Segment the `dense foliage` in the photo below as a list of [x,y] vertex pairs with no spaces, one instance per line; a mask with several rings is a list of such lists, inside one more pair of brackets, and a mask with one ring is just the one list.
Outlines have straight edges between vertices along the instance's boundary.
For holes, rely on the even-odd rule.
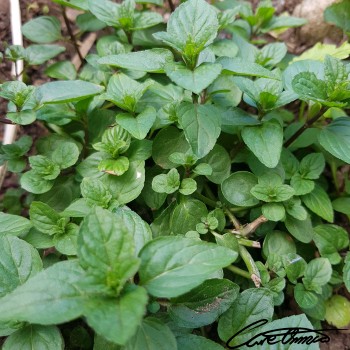
[[[177,7],[165,25],[162,0],[125,0],[120,4],[107,0],[52,0],[61,5],[83,10],[75,22],[81,33],[100,31],[95,47],[78,73],[71,61],[49,61],[64,51],[61,22],[54,16],[40,16],[24,24],[23,35],[35,44],[26,47],[8,46],[3,58],[11,61],[24,60],[26,82],[6,81],[0,87],[0,96],[8,101],[7,121],[24,126],[40,120],[51,132],[33,144],[30,136],[23,136],[11,145],[1,145],[0,161],[19,176],[20,188],[8,190],[4,195],[0,217],[0,336],[7,336],[2,349],[62,349],[66,349],[183,350],[190,349],[219,350],[236,333],[253,322],[264,319],[272,322],[255,329],[246,329],[227,345],[233,346],[245,342],[258,332],[284,327],[321,328],[320,321],[325,320],[338,327],[345,327],[350,321],[350,302],[338,292],[350,287],[349,234],[338,224],[350,215],[350,183],[343,171],[350,162],[350,120],[345,111],[350,107],[350,66],[343,61],[350,53],[347,42],[339,49],[329,45],[318,45],[299,58],[289,54],[285,43],[271,41],[267,33],[275,33],[306,23],[303,19],[276,15],[270,1],[262,1],[254,11],[249,3],[230,0],[210,4],[202,0],[189,0]],[[325,19],[349,32],[349,1],[344,1],[327,9]],[[39,86],[32,86],[26,73],[29,67],[49,62],[44,73],[55,80]],[[302,344],[297,349],[318,349],[318,344]],[[293,317],[284,316],[294,299]],[[265,343],[258,349],[277,349]],[[289,349],[290,345],[280,345],[278,349]]]

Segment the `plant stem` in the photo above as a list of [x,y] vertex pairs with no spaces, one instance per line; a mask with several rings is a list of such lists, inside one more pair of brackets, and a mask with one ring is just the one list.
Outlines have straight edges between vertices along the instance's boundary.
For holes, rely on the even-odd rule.
[[261,284],[260,273],[252,257],[248,251],[244,246],[240,245],[239,246],[239,252],[247,267],[250,274],[250,277],[254,283],[257,288],[259,288]]
[[247,279],[251,279],[251,277],[248,271],[246,271],[237,267],[233,265],[230,265],[225,268],[229,270],[230,270],[230,271]]
[[240,231],[240,233],[241,235],[246,237],[250,234],[254,232],[260,225],[268,221],[262,214],[261,216],[260,216],[252,222],[243,227]]
[[214,208],[218,207],[217,202],[205,196],[198,192],[195,192],[194,195],[195,197],[203,202],[209,206]]
[[66,27],[68,31],[69,35],[77,53],[81,61],[85,60],[84,59],[79,49],[79,47],[73,32],[68,18],[66,14],[66,11],[64,6],[62,4],[61,9],[62,7],[62,13]]
[[238,243],[244,246],[249,247],[257,248],[261,248],[260,242],[254,241],[249,240],[241,238],[238,238]]
[[320,111],[317,115],[310,119],[295,133],[284,143],[284,147],[289,147],[300,135],[321,117],[322,117],[326,110],[326,108],[322,107]]
[[168,0],[168,2],[171,12],[174,12],[175,10],[175,6],[172,0]]
[[302,121],[305,111],[306,103],[305,101],[302,101],[300,106],[299,113],[299,121]]
[[229,218],[234,226],[236,230],[240,230],[241,229],[241,225],[237,218],[231,213],[229,209],[225,209],[225,212],[226,214]]
[[6,118],[0,118],[0,123],[12,125],[15,125],[15,123],[14,123],[10,120]]

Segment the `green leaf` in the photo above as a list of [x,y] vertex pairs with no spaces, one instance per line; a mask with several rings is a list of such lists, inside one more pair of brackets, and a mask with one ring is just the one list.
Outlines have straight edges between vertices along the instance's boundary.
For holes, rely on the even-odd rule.
[[[220,339],[226,342],[236,333],[252,323],[262,319],[262,318],[271,320],[273,315],[274,306],[271,292],[264,288],[257,289],[247,289],[241,293],[230,308],[220,317],[218,327],[218,332]],[[244,331],[234,338],[228,345],[232,346],[240,344],[249,339],[252,333],[249,329]]]
[[109,81],[107,88],[107,92],[100,97],[112,102],[122,109],[126,110],[130,112],[135,112],[137,103],[152,83],[151,81],[147,81],[143,83],[140,83],[130,78],[126,74],[120,73],[112,76],[112,77]]
[[292,176],[290,183],[291,187],[295,190],[295,195],[298,196],[307,194],[313,191],[315,187],[315,183],[313,180],[305,179],[304,179],[300,173],[296,173],[296,174]]
[[185,350],[199,349],[206,350],[221,350],[225,349],[222,346],[215,342],[204,337],[195,335],[193,334],[187,334],[185,335],[181,335],[176,338],[178,347],[178,349]]
[[181,201],[175,208],[172,214],[170,223],[172,231],[176,234],[184,234],[191,230],[195,230],[196,224],[200,222],[202,217],[206,217],[208,213],[206,206],[201,201],[194,199],[190,198],[186,198]]
[[23,110],[19,112],[10,112],[6,114],[6,117],[14,123],[16,124],[23,125],[28,125],[34,122],[36,118],[36,116],[35,111],[31,110]]
[[46,83],[37,88],[36,93],[37,99],[41,104],[50,103],[62,103],[66,102],[79,101],[98,94],[102,92],[104,88],[98,85],[88,82],[80,80],[62,81],[52,82]]
[[129,233],[131,233],[134,239],[135,247],[135,256],[137,256],[142,247],[149,241],[152,239],[152,234],[151,230],[149,226],[138,214],[131,210],[126,207],[118,208],[114,213],[118,220],[123,223],[124,227],[126,228]]
[[[212,182],[216,184],[220,184],[229,176],[231,167],[231,160],[229,155],[225,148],[217,144],[216,144],[212,150],[202,159],[203,162],[208,164],[211,168],[213,172],[209,175],[206,175],[207,179]],[[201,165],[200,163],[197,167]]]
[[45,69],[45,74],[52,78],[62,80],[75,80],[77,75],[76,69],[74,65],[69,61],[60,61],[62,62],[58,62],[51,65]]
[[306,210],[301,204],[301,200],[297,197],[293,197],[287,201],[286,200],[283,204],[285,205],[286,211],[289,215],[298,220],[306,220],[308,215]]
[[51,235],[59,234],[64,232],[65,226],[70,219],[64,218],[49,206],[45,203],[33,201],[31,204],[29,212],[31,221],[36,229],[46,234]]
[[221,190],[226,200],[232,204],[237,206],[248,207],[254,206],[260,202],[251,194],[252,188],[256,185],[258,180],[255,175],[249,172],[244,171],[240,171],[232,174],[222,182],[221,186]]
[[288,230],[295,238],[304,243],[310,243],[313,238],[314,240],[314,236],[312,224],[310,217],[307,216],[305,220],[300,220],[290,216],[287,216],[287,217],[285,221],[285,225]]
[[327,151],[337,158],[338,158],[347,163],[350,163],[350,126],[350,122],[348,117],[340,117],[333,121],[328,125],[322,129],[319,135],[319,141],[322,147]]
[[283,232],[279,231],[272,231],[267,234],[263,243],[263,254],[266,258],[270,255],[278,253],[279,256],[292,253],[296,253],[296,249],[294,241],[289,235]]
[[348,197],[342,197],[335,199],[332,203],[333,209],[338,212],[348,215],[350,215],[350,198]]
[[288,280],[292,283],[296,283],[297,279],[302,276],[304,275],[305,267],[306,269],[307,264],[304,259],[300,256],[294,253],[288,253],[290,254],[286,254],[282,255],[282,261]]
[[146,11],[142,11],[144,12],[139,12],[135,13],[134,19],[134,23],[132,29],[133,31],[145,29],[155,26],[158,24],[163,23],[163,18],[161,14],[156,12]]
[[304,275],[303,282],[307,290],[313,290],[318,292],[322,286],[326,284],[330,281],[332,273],[332,267],[328,259],[324,258],[315,258],[309,262],[305,270]]
[[22,34],[28,39],[33,42],[38,43],[50,43],[61,39],[61,28],[60,21],[56,17],[50,16],[40,16],[29,21],[25,23],[22,27]]
[[234,58],[224,57],[219,59],[216,61],[222,65],[223,73],[236,75],[243,76],[251,76],[264,78],[268,78],[278,80],[277,76],[272,72],[267,69],[256,63],[250,62],[241,58]]
[[186,138],[190,145],[193,152],[198,158],[202,158],[208,154],[212,150],[221,131],[220,127],[221,121],[220,117],[214,107],[206,105],[195,105],[186,101],[185,103],[181,104],[178,112],[179,118],[179,122],[184,131]]
[[[223,107],[236,107],[240,102],[242,97],[242,93],[238,87],[234,82],[234,77],[227,75],[221,75],[208,87],[207,92],[214,104],[219,105]],[[227,114],[231,115],[229,109]],[[224,116],[222,116],[222,119],[225,120]]]
[[125,346],[125,350],[142,350],[146,348],[150,350],[177,350],[176,340],[174,335],[168,326],[161,321],[161,320],[154,317],[146,317],[143,321],[137,330],[135,334],[128,342]]
[[64,347],[64,341],[62,336],[58,328],[54,326],[29,325],[12,334],[8,337],[4,343],[2,348],[3,350],[22,349],[22,350],[39,349],[62,350]]
[[0,274],[2,283],[0,287],[0,298],[9,293],[35,275],[42,269],[42,262],[38,251],[26,242],[16,237],[8,235],[0,236],[0,252],[1,256],[0,269]]
[[266,121],[261,125],[251,126],[247,126],[243,128],[242,132],[242,136],[243,140],[248,147],[254,154],[263,164],[269,168],[275,168],[279,162],[282,150],[283,140],[283,129],[279,123],[275,120],[269,120],[271,121]]
[[106,24],[95,17],[93,14],[89,13],[85,13],[78,15],[76,18],[76,24],[79,28],[81,32],[91,32],[98,31],[105,28]]
[[123,224],[123,221],[108,211],[97,207],[85,217],[80,227],[78,239],[78,255],[81,266],[86,269],[89,273],[97,282],[105,285],[119,293],[122,288],[128,279],[134,276],[138,269],[139,265],[139,259],[134,256],[135,248],[133,237]]
[[[303,52],[300,56],[296,56],[293,60],[293,62],[304,60],[314,60],[323,61],[327,60],[327,56],[340,59],[345,59],[349,56],[350,52],[350,44],[346,41],[341,45],[337,46],[339,45],[320,43],[320,42],[316,44],[311,48]],[[327,72],[327,66],[325,66],[325,72]],[[339,66],[344,66],[341,62]],[[332,59],[333,62],[338,60]],[[344,78],[340,80],[345,80]]]
[[309,154],[302,159],[300,163],[299,171],[303,179],[318,179],[322,173],[324,169],[325,165],[325,161],[324,157],[322,153],[311,153],[313,154]]
[[141,284],[147,289],[149,293],[155,296],[168,298],[178,296],[187,292],[201,284],[219,269],[229,265],[236,257],[236,253],[227,248],[217,246],[216,244],[203,242],[196,239],[185,238],[179,236],[159,237],[146,244],[139,254],[142,260],[139,272],[140,280]]
[[239,286],[226,279],[209,279],[199,286],[193,289],[189,292],[177,298],[171,299],[171,304],[169,310],[170,316],[176,323],[179,327],[192,328],[196,328],[211,324],[223,313],[227,310],[238,296],[239,292]]
[[52,161],[57,164],[60,168],[61,169],[65,169],[70,167],[76,163],[79,157],[79,153],[80,153],[78,146],[74,143],[72,142],[68,142],[70,143],[61,143],[53,152],[51,156]]
[[325,9],[324,16],[325,21],[334,24],[339,27],[343,29],[344,32],[349,32],[350,30],[350,5],[349,1],[345,0],[338,3],[333,4]]
[[77,241],[79,229],[79,226],[73,223],[68,223],[65,228],[65,232],[61,234],[55,235],[53,238],[53,242],[56,249],[56,250],[62,254],[69,255],[77,255]]
[[32,226],[31,222],[27,219],[24,217],[16,215],[0,212],[0,237],[6,234],[17,236],[27,233]]
[[350,290],[350,257],[350,253],[347,253],[347,254],[344,260],[343,275],[343,279],[346,287],[349,292]]
[[43,179],[43,177],[32,170],[29,171],[23,174],[20,180],[21,187],[25,190],[29,192],[37,194],[41,194],[47,192],[53,187],[54,183],[55,182],[51,180],[47,180]]
[[132,52],[115,55],[106,56],[101,58],[98,62],[102,64],[119,67],[126,69],[146,72],[155,73],[164,73],[167,62],[173,61],[173,55],[171,51],[166,49],[154,48],[156,49],[151,49],[142,51]]
[[156,111],[153,106],[148,106],[139,114],[135,117],[132,115],[127,113],[117,114],[116,118],[116,122],[125,129],[135,138],[140,140],[144,139],[149,131],[152,127],[156,119]]
[[82,195],[86,200],[88,204],[92,206],[97,205],[102,207],[107,208],[110,201],[111,201],[112,197],[111,193],[107,190],[104,184],[98,179],[84,178],[82,181],[80,186]]
[[298,74],[293,78],[292,83],[293,90],[299,95],[301,99],[308,100],[320,101],[321,102],[327,100],[328,97],[327,92],[327,88],[326,83],[322,80],[318,79],[315,73],[309,72],[303,72]]
[[316,306],[318,302],[318,297],[316,293],[315,292],[306,290],[303,284],[298,282],[294,288],[294,297],[296,301],[301,308],[307,309],[312,308]]
[[39,155],[35,155],[37,156],[33,156],[29,157],[29,162],[34,172],[41,176],[43,179],[48,180],[53,180],[57,178],[59,176],[60,172],[60,168],[57,164],[47,157],[45,156]]
[[350,302],[344,296],[338,295],[334,295],[330,299],[326,301],[326,313],[325,317],[327,322],[332,325],[336,326],[338,328],[347,327],[350,322]]
[[[76,260],[70,260],[57,263],[50,267],[38,273],[29,279],[22,285],[18,287],[12,292],[1,299],[0,308],[0,322],[19,321],[49,325],[67,322],[82,315],[87,291],[82,289],[79,283],[84,276],[84,272],[81,268]],[[12,307],[16,304],[16,308]]]
[[32,45],[28,46],[25,50],[25,55],[24,60],[28,62],[29,65],[40,65],[44,63],[50,59],[65,51],[65,47],[58,45],[45,44],[41,45]]
[[191,178],[186,178],[181,181],[180,189],[179,187],[179,192],[184,195],[189,195],[193,193],[197,190],[197,184],[195,180]]
[[314,190],[310,193],[302,196],[302,200],[306,206],[310,210],[325,220],[332,223],[334,219],[334,214],[332,206],[330,199],[328,195],[323,188],[318,185],[316,185]]
[[79,10],[88,10],[87,1],[85,0],[51,0],[55,3]]
[[184,64],[180,63],[168,63],[165,67],[165,71],[168,77],[179,86],[190,91],[194,93],[199,94],[213,82],[219,75],[222,69],[220,64],[210,63],[203,63],[199,66],[192,70],[188,69]]
[[120,5],[107,0],[102,0],[97,2],[92,0],[88,0],[87,2],[88,6],[88,10],[101,21],[105,23],[109,26],[114,26],[119,27],[120,25],[119,18],[120,20]]
[[161,174],[154,177],[152,183],[152,188],[155,192],[162,193],[170,194],[178,190],[180,185],[180,176],[177,170],[178,169],[173,168],[166,174]]
[[145,289],[137,286],[137,287],[128,289],[117,299],[115,298],[99,297],[89,300],[85,308],[84,314],[86,315],[87,322],[95,331],[106,339],[114,343],[122,345],[126,344],[135,333],[139,325],[146,310],[146,306],[148,297]]
[[283,205],[284,204],[276,203],[267,203],[262,206],[262,213],[264,216],[266,218],[271,221],[280,221],[284,219],[285,215],[285,209]]
[[200,0],[190,0],[185,3],[181,4],[172,14],[167,24],[167,32],[161,32],[154,34],[155,38],[169,45],[181,53],[191,68],[194,68],[198,55],[204,48],[212,43],[216,37],[219,25],[215,8],[209,5],[206,1]]
[[130,163],[129,169],[121,176],[105,175],[101,180],[112,195],[113,197],[120,205],[128,203],[137,198],[140,194],[143,188],[145,179],[145,174],[144,161],[135,161]]
[[326,224],[328,225],[319,225],[314,228],[314,241],[322,257],[327,258],[331,264],[335,265],[341,263],[341,257],[338,252],[339,251],[349,246],[349,238],[347,233],[341,226],[332,225]]

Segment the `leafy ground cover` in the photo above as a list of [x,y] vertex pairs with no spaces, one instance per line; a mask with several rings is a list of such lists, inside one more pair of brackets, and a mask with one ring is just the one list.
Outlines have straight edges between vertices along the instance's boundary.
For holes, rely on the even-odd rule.
[[[338,328],[346,328],[350,322],[350,272],[349,237],[346,229],[350,212],[350,188],[348,176],[350,159],[350,122],[346,110],[350,108],[349,69],[346,59],[350,53],[350,44],[345,40],[341,46],[318,44],[298,57],[290,54],[285,44],[272,39],[283,30],[303,25],[306,20],[290,16],[277,16],[270,1],[261,1],[254,9],[249,2],[229,1],[208,3],[203,0],[189,0],[177,6],[170,1],[166,8],[161,0],[113,2],[108,0],[53,0],[61,6],[68,30],[65,34],[57,17],[44,14],[23,24],[22,33],[31,43],[23,47],[9,45],[2,55],[6,63],[24,59],[24,82],[6,81],[0,85],[0,96],[8,101],[5,122],[26,126],[40,121],[49,132],[34,142],[28,134],[0,148],[0,161],[19,177],[19,188],[7,190],[3,197],[0,219],[0,330],[4,350],[24,348],[77,349],[222,349],[245,343],[259,333],[283,327],[321,328],[323,320]],[[65,51],[66,33],[81,56],[77,36],[97,31],[96,43],[79,69],[68,59],[51,61]],[[325,9],[324,19],[342,29],[346,39],[349,31],[350,4],[347,0]],[[45,64],[45,73],[52,81],[35,86],[30,84],[30,68]],[[66,8],[78,9],[76,34],[69,25]],[[290,344],[269,345],[266,341],[255,349],[291,349]],[[269,323],[253,329],[246,326],[265,318]],[[319,349],[319,344],[298,344],[298,349]]]

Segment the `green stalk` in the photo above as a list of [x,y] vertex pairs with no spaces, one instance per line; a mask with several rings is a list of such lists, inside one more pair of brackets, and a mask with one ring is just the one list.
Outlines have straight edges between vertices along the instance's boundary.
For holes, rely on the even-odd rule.
[[259,288],[261,284],[260,273],[252,257],[248,251],[244,246],[240,245],[239,246],[239,252],[248,269],[250,276],[251,279],[254,283],[257,288]]
[[225,268],[229,270],[230,270],[230,271],[247,279],[251,279],[251,277],[249,273],[250,272],[248,272],[237,267],[233,265],[230,265]]

